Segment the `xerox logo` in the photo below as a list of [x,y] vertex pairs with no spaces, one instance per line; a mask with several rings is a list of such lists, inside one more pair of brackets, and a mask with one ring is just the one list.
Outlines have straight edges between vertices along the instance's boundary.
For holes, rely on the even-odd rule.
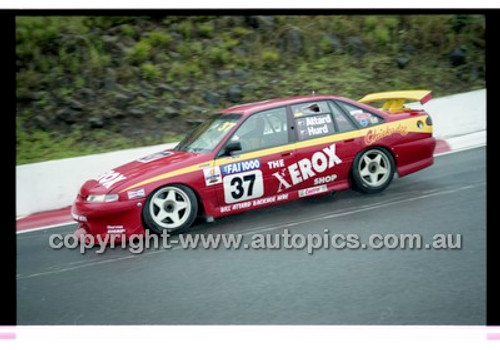
[[117,172],[113,170],[110,170],[100,175],[96,180],[103,186],[109,189],[110,187],[116,183],[126,179],[126,176]]
[[278,189],[278,193],[281,192],[306,180],[314,177],[325,172],[326,170],[331,168],[338,164],[342,163],[342,161],[336,154],[336,145],[333,144],[320,151],[314,153],[311,158],[304,158],[290,165],[286,168],[272,174],[276,178],[279,180],[280,184]]

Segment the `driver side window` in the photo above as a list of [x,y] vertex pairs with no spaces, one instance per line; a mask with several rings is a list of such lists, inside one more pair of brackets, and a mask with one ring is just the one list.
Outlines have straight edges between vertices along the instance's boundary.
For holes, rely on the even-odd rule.
[[279,108],[263,111],[250,116],[238,129],[232,137],[230,141],[237,141],[241,143],[242,150],[236,153],[244,153],[266,148],[268,148],[283,145],[288,143],[288,132],[286,107]]

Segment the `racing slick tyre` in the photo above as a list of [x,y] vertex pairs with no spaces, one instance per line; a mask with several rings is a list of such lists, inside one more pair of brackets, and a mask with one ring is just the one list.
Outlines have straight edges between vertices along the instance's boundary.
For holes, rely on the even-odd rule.
[[198,202],[195,193],[188,187],[181,185],[167,185],[156,190],[150,195],[146,201],[143,211],[143,220],[146,227],[158,234],[165,232],[173,234],[181,233],[191,226],[197,216],[198,206]]
[[357,155],[353,163],[352,174],[355,189],[361,192],[372,194],[382,192],[391,182],[394,175],[395,164],[392,155],[386,150],[382,148],[370,148]]

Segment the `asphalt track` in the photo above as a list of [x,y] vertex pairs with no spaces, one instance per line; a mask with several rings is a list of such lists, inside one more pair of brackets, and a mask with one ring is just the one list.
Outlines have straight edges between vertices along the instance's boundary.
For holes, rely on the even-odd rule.
[[355,233],[364,238],[373,233],[420,233],[427,242],[437,233],[462,234],[462,248],[457,250],[363,249],[355,250],[339,249],[319,250],[311,255],[303,250],[202,250],[164,249],[152,250],[136,255],[121,249],[109,250],[101,256],[92,251],[82,255],[75,249],[52,250],[47,243],[50,233],[71,233],[75,226],[69,226],[17,234],[17,316],[19,325],[190,324],[297,324],[374,325],[380,324],[457,325],[483,325],[486,317],[486,200],[485,147],[437,157],[434,166],[415,174],[394,181],[385,192],[375,195],[364,195],[351,191],[341,192],[332,197],[310,198],[279,206],[246,213],[196,225],[189,234],[245,233],[247,239],[254,233],[281,233],[285,227],[292,233],[322,233],[325,228],[331,233]]

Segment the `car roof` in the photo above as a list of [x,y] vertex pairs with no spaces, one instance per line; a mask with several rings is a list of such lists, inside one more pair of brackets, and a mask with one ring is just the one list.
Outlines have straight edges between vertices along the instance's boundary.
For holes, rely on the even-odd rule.
[[291,104],[300,103],[304,103],[321,100],[327,99],[338,98],[342,99],[342,97],[335,95],[311,95],[307,96],[299,96],[282,98],[267,100],[244,104],[237,105],[220,111],[220,113],[227,113],[248,115],[257,112],[268,109],[276,108]]

